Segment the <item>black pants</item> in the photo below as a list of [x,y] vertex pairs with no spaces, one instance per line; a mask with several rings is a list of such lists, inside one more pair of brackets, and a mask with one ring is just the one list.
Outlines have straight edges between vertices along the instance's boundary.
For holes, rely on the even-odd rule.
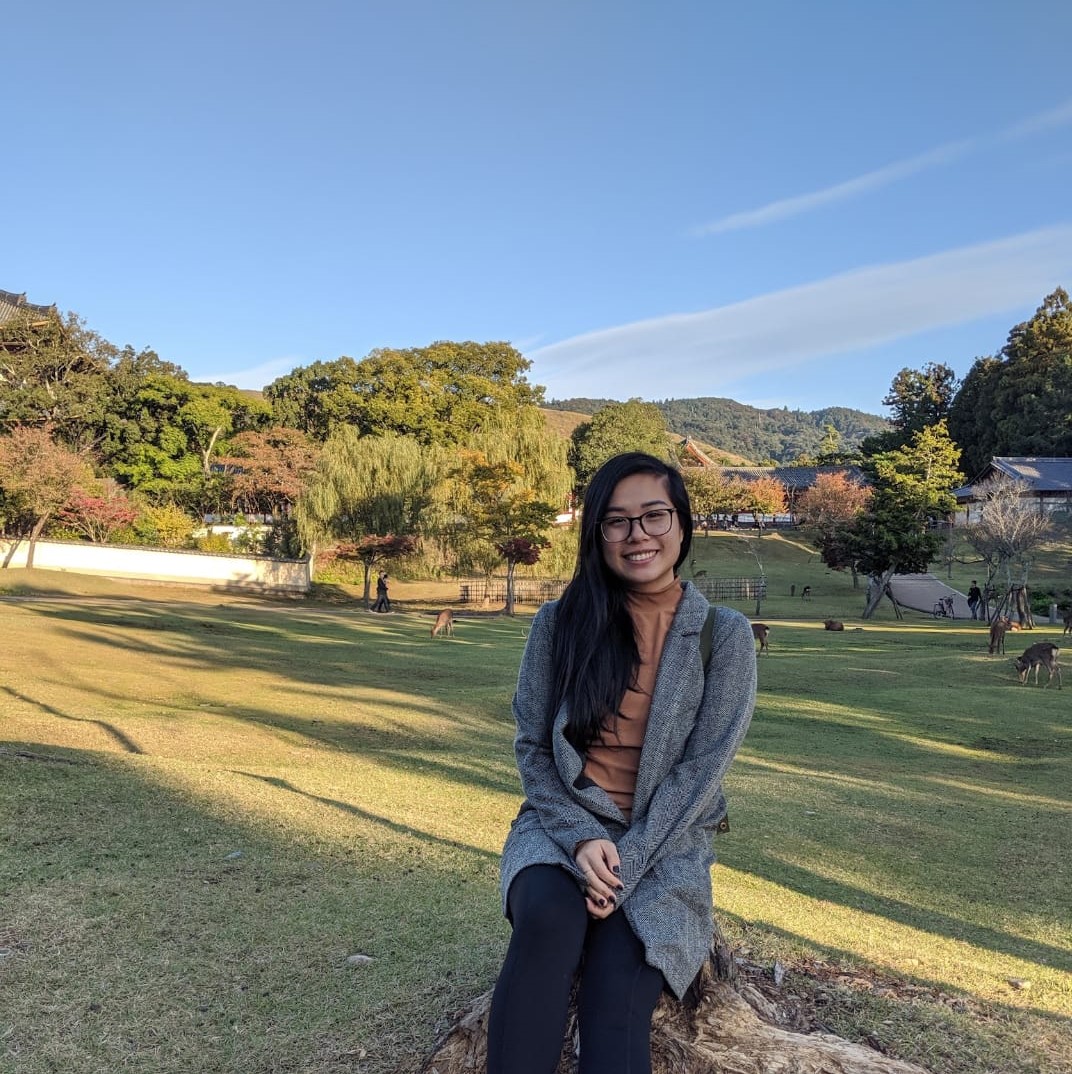
[[645,963],[643,947],[620,909],[601,921],[589,919],[580,888],[568,872],[556,866],[538,865],[521,871],[510,886],[509,908],[513,931],[508,953],[494,992],[489,1021],[487,1074],[554,1074],[563,1043],[572,978],[583,959],[578,1005],[580,1029],[580,1074],[650,1074],[650,1021],[664,984],[661,972]]

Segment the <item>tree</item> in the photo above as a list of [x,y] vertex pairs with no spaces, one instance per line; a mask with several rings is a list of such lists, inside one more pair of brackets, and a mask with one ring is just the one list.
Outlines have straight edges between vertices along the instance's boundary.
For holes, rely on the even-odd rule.
[[199,514],[222,510],[226,496],[225,486],[214,460],[229,453],[229,438],[241,432],[264,429],[271,413],[266,402],[230,386],[191,383],[182,372],[150,355],[124,354],[112,374],[109,413],[100,443],[101,466],[112,476],[154,501],[177,501]]
[[869,488],[852,479],[844,472],[818,473],[813,485],[800,494],[797,501],[797,517],[801,524],[820,531],[826,531],[840,525],[848,524],[867,508],[872,494]]
[[950,427],[964,453],[970,472],[979,474],[994,455],[1062,456],[1072,454],[1072,303],[1066,290],[1059,288],[1046,297],[1032,318],[1014,327],[998,356],[978,359],[956,395],[950,410]]
[[548,542],[544,540],[540,543],[524,537],[511,537],[495,546],[498,553],[507,563],[507,577],[505,613],[509,616],[513,616],[515,608],[514,576],[517,564],[532,565],[539,561],[542,549]]
[[50,439],[76,449],[89,447],[103,423],[107,401],[106,381],[110,363],[117,353],[115,347],[87,328],[76,314],[42,316],[34,311],[21,311],[0,326],[0,428],[11,429],[18,425],[51,428]]
[[92,480],[90,468],[82,456],[54,442],[50,426],[31,427],[17,426],[7,436],[0,436],[0,489],[3,493],[6,517],[21,519],[28,531],[29,541],[26,567],[32,567],[36,542],[47,524],[71,499],[76,489]]
[[310,438],[297,429],[276,426],[266,430],[241,432],[231,439],[229,456],[219,458],[217,462],[230,477],[229,491],[232,509],[247,513],[268,515],[278,521],[287,515],[291,505],[297,501],[315,467],[319,450]]
[[537,406],[542,400],[542,389],[530,385],[525,375],[532,364],[507,342],[436,342],[427,347],[402,350],[378,349],[359,362],[347,357],[294,370],[264,389],[279,423],[302,429],[314,439],[323,442],[335,427],[347,423],[367,435],[395,434],[409,436],[424,445],[459,443],[481,425],[491,411],[515,412],[524,406]]
[[801,524],[813,530],[815,543],[819,548],[823,561],[833,569],[851,571],[854,589],[858,583],[858,565],[852,541],[847,539],[847,533],[861,514],[867,510],[872,498],[872,490],[848,477],[845,473],[819,473],[813,485],[801,494],[797,502],[797,518]]
[[[318,542],[328,537],[358,545],[367,537],[392,538],[415,537],[420,531],[422,515],[431,502],[433,490],[442,469],[437,454],[423,449],[415,440],[393,434],[375,437],[360,437],[353,427],[339,426],[325,444],[309,484],[295,506],[295,517],[306,551],[313,553]],[[364,563],[364,605],[369,608],[371,561]]]
[[977,521],[963,529],[964,537],[988,567],[987,589],[998,574],[1003,575],[1006,599],[1013,598],[1021,625],[1031,625],[1030,603],[1027,599],[1028,576],[1032,562],[1031,554],[1055,528],[1050,518],[1038,510],[1030,496],[1030,488],[1027,483],[1000,476],[975,486],[975,494],[980,500]]
[[671,461],[668,436],[665,419],[658,406],[634,398],[624,403],[611,403],[598,410],[589,422],[581,423],[571,434],[570,463],[575,473],[578,493],[583,492],[598,468],[611,457],[624,452],[637,451],[649,453],[664,461]]
[[58,512],[57,518],[83,534],[93,543],[106,543],[114,534],[132,525],[138,517],[139,511],[131,502],[124,490],[112,479],[103,479],[92,483],[88,488],[75,487],[68,501]]
[[993,356],[976,359],[963,381],[950,409],[948,424],[950,435],[961,449],[964,468],[968,474],[975,475],[984,471],[997,453],[998,434],[995,422],[996,408],[996,389],[1001,376],[1002,362]]
[[535,490],[526,482],[522,465],[511,461],[493,462],[480,452],[467,450],[462,452],[462,462],[451,475],[455,511],[469,543],[469,554],[474,560],[492,563],[488,552],[507,561],[506,613],[512,616],[514,609],[514,573],[517,563],[528,562],[526,548],[539,549],[548,545],[546,534],[557,512],[554,505],[538,499]]
[[892,410],[890,432],[866,438],[861,446],[864,456],[877,454],[904,446],[914,434],[947,418],[956,388],[956,374],[947,364],[931,362],[925,365],[922,370],[902,369],[893,380],[890,390],[882,403]]
[[365,584],[364,598],[366,609],[369,603],[371,573],[376,565],[411,555],[416,551],[418,543],[416,537],[409,535],[397,536],[393,534],[382,535],[370,534],[355,541],[343,542],[335,547],[335,554],[340,558],[357,560],[363,565]]
[[744,483],[745,498],[743,509],[751,514],[762,529],[761,517],[767,515],[776,515],[784,512],[787,504],[787,495],[785,485],[773,477],[766,476]]
[[824,561],[833,569],[846,569],[847,565],[869,577],[868,596],[862,618],[869,619],[887,591],[892,574],[926,572],[942,540],[933,523],[947,518],[955,508],[954,488],[964,479],[957,468],[958,452],[948,435],[944,420],[913,435],[907,445],[875,456],[865,465],[874,486],[869,508],[844,525],[834,526],[822,546]]

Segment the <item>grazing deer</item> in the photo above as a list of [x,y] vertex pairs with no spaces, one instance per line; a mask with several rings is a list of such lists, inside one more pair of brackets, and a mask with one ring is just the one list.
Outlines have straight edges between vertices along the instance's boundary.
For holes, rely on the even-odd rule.
[[448,636],[453,637],[454,633],[454,619],[452,610],[443,610],[438,613],[435,623],[431,629],[431,637],[434,638],[441,632]]
[[1005,654],[1005,636],[1012,626],[1011,620],[1007,617],[995,617],[990,626],[988,653],[992,655],[996,653]]
[[752,622],[751,626],[754,639],[759,642],[759,654],[766,652],[769,654],[768,635],[770,627],[766,624]]
[[1021,685],[1025,685],[1031,669],[1035,670],[1035,684],[1038,685],[1039,669],[1044,666],[1049,672],[1049,676],[1046,687],[1050,685],[1056,672],[1059,690],[1062,685],[1061,670],[1057,662],[1059,647],[1051,642],[1041,642],[1028,647],[1023,654],[1014,661]]
[[824,620],[824,629],[828,631],[844,631],[845,628],[843,622],[831,619]]

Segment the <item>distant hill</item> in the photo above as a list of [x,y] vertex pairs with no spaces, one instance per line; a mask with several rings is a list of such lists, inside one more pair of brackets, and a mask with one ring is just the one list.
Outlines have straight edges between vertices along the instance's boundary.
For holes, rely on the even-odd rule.
[[[570,437],[574,429],[579,425],[589,420],[593,412],[603,403],[599,403],[592,411],[586,413],[577,411],[556,409],[551,407],[541,408],[550,429],[566,438]],[[694,443],[717,464],[729,466],[749,465],[753,460],[710,444],[696,436],[691,436]],[[671,429],[668,435],[673,444],[679,444],[686,434]]]
[[[841,434],[843,449],[855,448],[866,437],[886,431],[890,424],[879,416],[848,408],[832,407],[810,412],[785,408],[759,409],[724,398],[700,397],[655,402],[663,413],[668,427],[681,436],[689,435],[702,445],[709,445],[716,456],[731,453],[757,463],[769,459],[782,463],[817,453],[825,425],[829,423]],[[545,409],[571,412],[582,415],[580,421],[613,400],[581,398],[548,401]]]

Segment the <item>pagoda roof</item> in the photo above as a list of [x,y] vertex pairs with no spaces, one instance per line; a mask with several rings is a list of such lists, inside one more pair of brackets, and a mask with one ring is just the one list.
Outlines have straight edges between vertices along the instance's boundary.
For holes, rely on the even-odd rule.
[[27,302],[25,293],[17,294],[0,289],[0,325],[22,312],[36,313],[44,317],[58,316],[58,311],[56,305],[40,305]]

